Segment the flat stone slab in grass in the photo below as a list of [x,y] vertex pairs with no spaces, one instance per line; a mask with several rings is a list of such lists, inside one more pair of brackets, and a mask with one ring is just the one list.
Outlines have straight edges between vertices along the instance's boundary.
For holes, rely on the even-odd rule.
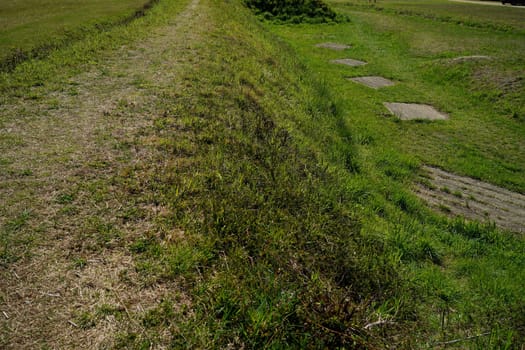
[[319,48],[324,48],[340,51],[351,48],[351,46],[349,45],[336,43],[329,42],[325,43],[320,43],[315,46]]
[[393,81],[379,76],[364,76],[366,77],[361,77],[349,78],[349,80],[356,82],[375,89],[396,85]]
[[341,64],[354,67],[356,66],[360,66],[368,64],[365,62],[357,60],[346,58],[348,59],[338,59],[330,61],[332,63],[337,64]]
[[458,57],[451,59],[451,62],[463,62],[467,61],[486,60],[490,60],[491,58],[490,56],[480,55],[473,55],[469,56],[464,56]]
[[449,118],[447,115],[438,111],[431,106],[423,104],[399,103],[389,103],[385,102],[384,105],[392,114],[396,115],[399,119],[404,120],[445,120]]
[[471,178],[450,173],[438,168],[427,166],[423,166],[424,173],[414,188],[416,194],[425,201],[433,208],[452,216],[462,216],[468,219],[483,222],[493,222],[499,227],[516,232],[525,233],[525,195],[518,193],[484,182]]

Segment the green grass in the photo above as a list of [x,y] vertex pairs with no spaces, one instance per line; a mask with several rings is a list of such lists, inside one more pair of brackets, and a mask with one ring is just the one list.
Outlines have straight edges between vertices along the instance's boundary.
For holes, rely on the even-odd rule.
[[[523,176],[525,160],[523,135],[525,131],[525,111],[522,97],[525,92],[524,78],[522,69],[525,58],[524,35],[520,34],[483,31],[450,23],[364,11],[344,12],[352,17],[352,24],[329,26],[275,27],[279,34],[290,39],[291,43],[308,62],[308,66],[331,85],[344,102],[354,133],[375,141],[363,149],[373,163],[381,163],[391,150],[409,155],[424,163],[434,165],[500,185],[521,192],[525,192],[525,180]],[[381,103],[394,101],[428,103],[449,114],[451,118],[448,122],[430,123],[412,122],[399,124],[392,118],[383,118],[387,112]],[[399,82],[397,86],[375,91],[346,81],[345,77],[378,74]],[[328,64],[328,60],[347,56],[370,62],[366,66],[354,69]],[[351,51],[340,53],[314,48],[315,43],[333,41],[353,44]],[[452,58],[467,55],[488,55],[492,60],[472,62],[453,62]]]
[[[523,34],[460,26],[449,21],[434,21],[418,16],[403,16],[342,6],[336,8],[351,17],[351,23],[290,26],[261,25],[240,3],[202,0],[212,25],[190,54],[199,60],[185,68],[174,84],[160,87],[137,75],[133,85],[156,97],[153,121],[135,137],[115,145],[127,152],[154,148],[153,157],[133,163],[113,174],[109,164],[95,160],[89,164],[94,174],[109,174],[56,194],[52,201],[64,207],[64,217],[75,211],[80,192],[99,209],[81,219],[73,246],[84,254],[104,254],[117,245],[124,246],[135,259],[133,270],[141,280],[129,288],[148,288],[164,282],[176,287],[153,308],[138,314],[110,303],[77,312],[73,321],[82,329],[90,329],[110,315],[118,320],[131,318],[141,329],[124,328],[116,335],[115,348],[149,348],[161,344],[160,337],[167,337],[172,348],[387,348],[427,348],[457,338],[457,348],[519,348],[524,332],[525,243],[522,238],[488,225],[448,219],[428,210],[408,189],[424,162],[524,192],[524,117],[521,82],[515,91],[501,93],[503,87],[485,82],[485,76],[520,78],[523,56]],[[118,47],[144,38],[156,28],[167,24],[184,4],[162,0],[146,17],[104,33],[93,33],[41,60],[29,60],[0,76],[2,101],[26,100],[45,101],[48,94],[73,88],[64,83],[87,68],[106,73],[104,63]],[[31,211],[23,211],[4,221],[0,231],[1,265],[10,266],[45,238],[35,227]],[[449,122],[400,122],[387,117],[381,103],[387,99],[432,103],[453,116]],[[402,82],[398,85],[378,92],[352,83],[343,78],[366,73],[379,74]],[[498,59],[481,63],[481,71],[472,63],[450,64],[449,58],[468,54],[488,54]],[[370,62],[367,66],[355,69],[326,64],[344,54]],[[352,50],[341,54],[313,47],[323,40],[353,44]],[[104,218],[107,203],[116,192],[124,206],[115,219]],[[122,227],[144,222],[152,226],[139,237],[126,237]],[[71,269],[84,270],[90,262],[81,253],[70,256]],[[116,108],[126,118],[140,114],[124,99]],[[166,209],[167,213],[150,219],[142,207],[148,205]],[[23,139],[4,139],[1,147],[12,147]],[[2,158],[0,166],[11,169],[16,162]],[[26,170],[10,176],[32,176]],[[379,320],[389,321],[381,325],[365,327]]]
[[331,0],[328,2],[336,7],[359,8],[366,8],[397,15],[421,17],[426,18],[432,21],[441,21],[474,27],[491,29],[499,31],[515,32],[519,32],[523,33],[525,26],[524,20],[525,16],[525,9],[508,6],[500,7],[439,0],[421,0],[417,1],[403,0],[393,0],[383,1],[379,0],[376,4],[371,5],[359,0]]
[[[524,35],[520,32],[461,25],[466,14],[459,15],[453,3],[446,13],[451,19],[438,19],[427,16],[400,16],[394,11],[378,11],[369,7],[347,6],[342,2],[331,1],[335,8],[350,17],[351,23],[338,25],[271,26],[272,30],[285,39],[296,51],[315,79],[322,80],[341,102],[345,123],[356,140],[368,140],[358,146],[359,162],[368,173],[369,194],[363,205],[383,220],[368,218],[366,230],[382,232],[415,283],[422,288],[423,301],[420,310],[427,315],[428,327],[436,330],[436,335],[429,338],[427,345],[446,339],[462,339],[474,333],[490,333],[473,341],[459,342],[458,347],[489,348],[502,348],[508,336],[515,339],[514,347],[518,347],[523,333],[523,297],[519,291],[524,280],[522,269],[524,250],[523,240],[498,231],[493,228],[461,223],[447,224],[430,218],[418,200],[406,192],[406,187],[414,178],[419,164],[429,164],[494,183],[523,193],[525,189],[524,174],[525,155],[523,151],[525,128],[523,102],[524,90],[522,66],[525,61]],[[400,122],[388,115],[381,102],[426,102],[450,114],[451,119],[445,122]],[[363,75],[380,75],[397,81],[398,85],[376,91],[348,81],[344,78]],[[368,62],[366,66],[354,68],[328,64],[330,59],[350,57]],[[315,44],[326,41],[353,44],[345,53],[315,48]],[[452,58],[467,55],[489,55],[493,60],[473,62],[453,62]],[[410,2],[409,8],[429,14],[428,2]],[[488,8],[496,23],[509,9]],[[400,10],[406,8],[401,4],[388,2]],[[432,1],[446,9],[449,3]],[[391,205],[377,199],[380,193]],[[505,81],[512,82],[510,89],[505,88]],[[505,315],[513,315],[510,322],[505,321]]]
[[0,61],[3,61],[16,53],[27,53],[34,49],[38,49],[44,46],[58,45],[62,42],[82,37],[84,32],[94,30],[95,26],[102,28],[130,16],[145,5],[146,0],[103,0],[84,1],[76,0],[62,0],[58,1],[42,0],[16,0],[14,1],[3,1],[0,5],[0,24]]
[[[384,305],[397,289],[396,272],[387,260],[372,261],[371,257],[381,255],[383,244],[372,235],[361,235],[359,218],[352,213],[352,195],[339,180],[339,172],[352,174],[356,169],[354,148],[328,91],[298,78],[299,72],[304,72],[286,46],[271,44],[275,38],[260,28],[243,8],[228,12],[225,5],[214,5],[211,12],[221,25],[209,35],[216,39],[200,53],[201,63],[198,68],[187,72],[191,86],[178,97],[186,103],[174,101],[166,106],[171,113],[158,121],[159,132],[176,135],[176,130],[185,130],[184,134],[173,137],[167,152],[175,152],[191,160],[190,166],[171,168],[157,180],[161,185],[169,174],[178,174],[167,181],[160,201],[175,208],[180,221],[184,223],[189,243],[163,249],[158,241],[143,242],[133,248],[140,252],[144,275],[170,278],[182,275],[192,288],[195,315],[179,325],[179,331],[174,336],[174,346],[218,348],[233,344],[256,348],[291,348],[371,344],[380,340],[368,339],[367,333],[353,330],[353,323],[362,323],[373,309],[365,304]],[[153,332],[163,324],[150,323]]]

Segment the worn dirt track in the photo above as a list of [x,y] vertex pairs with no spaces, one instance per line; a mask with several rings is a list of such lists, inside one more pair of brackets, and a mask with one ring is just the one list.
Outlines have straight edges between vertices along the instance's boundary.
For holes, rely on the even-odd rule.
[[[18,261],[0,266],[0,349],[87,349],[112,348],[118,334],[131,330],[141,335],[140,315],[156,307],[167,294],[179,294],[179,304],[189,306],[190,300],[174,281],[146,283],[138,274],[128,244],[138,237],[159,234],[154,222],[158,216],[169,215],[169,210],[157,205],[151,194],[132,191],[126,184],[129,172],[140,171],[147,190],[148,177],[162,170],[163,165],[151,144],[154,139],[152,128],[155,119],[163,113],[158,104],[159,91],[183,86],[182,73],[187,66],[196,64],[198,57],[195,47],[200,44],[201,35],[214,25],[205,7],[197,0],[192,0],[186,8],[168,24],[151,32],[147,39],[104,54],[106,58],[102,66],[69,78],[76,94],[68,93],[68,89],[50,92],[39,86],[42,98],[36,101],[15,97],[0,107],[3,119],[0,131],[0,148],[3,160],[10,160],[7,171],[0,173],[0,226],[6,226],[22,213],[27,213],[26,234],[30,238],[27,250]],[[122,319],[108,313],[95,324],[82,324],[82,315],[94,315],[108,305],[122,314]],[[138,219],[124,219],[128,210],[138,210],[141,214]],[[145,82],[148,88],[141,87],[137,82]],[[107,235],[101,243],[100,233]],[[50,99],[55,106],[49,108]]]
[[525,196],[519,193],[513,192],[497,186],[474,179],[446,172],[438,168],[425,166],[423,170],[429,183],[421,182],[415,188],[416,194],[424,200],[432,207],[449,213],[454,216],[462,216],[468,219],[483,222],[492,222],[501,228],[516,232],[525,233]]

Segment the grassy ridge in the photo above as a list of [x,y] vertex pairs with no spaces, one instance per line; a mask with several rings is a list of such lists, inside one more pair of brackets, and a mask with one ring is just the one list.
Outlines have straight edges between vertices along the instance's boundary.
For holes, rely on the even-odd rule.
[[[154,182],[167,186],[160,189],[163,204],[172,206],[186,229],[186,243],[164,248],[161,241],[151,238],[137,243],[143,274],[160,278],[183,277],[192,291],[195,314],[187,322],[169,320],[180,327],[174,335],[174,346],[217,348],[231,344],[253,348],[315,348],[345,346],[369,347],[384,341],[362,327],[376,318],[375,310],[382,307],[393,313],[411,315],[410,307],[402,307],[392,299],[402,290],[394,266],[388,259],[383,241],[362,231],[359,215],[353,210],[356,193],[348,190],[348,180],[358,169],[353,144],[330,93],[321,85],[312,86],[312,80],[299,78],[308,74],[294,58],[294,54],[258,26],[247,12],[234,3],[235,11],[226,11],[225,4],[212,5],[213,16],[222,25],[209,35],[216,40],[199,54],[202,60],[197,70],[188,72],[192,87],[167,106],[171,113],[157,123],[160,132],[166,135],[169,146],[165,158],[173,153],[187,160],[158,175]],[[153,324],[150,332],[159,332],[163,325]],[[160,309],[161,317],[171,318]]]
[[[237,15],[227,15],[219,6],[214,14],[223,27],[213,34],[215,45],[203,54],[207,61],[188,76],[195,89],[184,95],[189,103],[172,106],[173,115],[161,126],[161,130],[181,129],[180,118],[186,114],[182,128],[193,135],[190,144],[183,138],[175,137],[173,149],[197,161],[173,169],[173,173],[196,174],[191,181],[175,178],[161,193],[172,193],[164,199],[176,208],[191,238],[188,244],[166,250],[159,241],[152,239],[140,242],[145,274],[167,276],[182,274],[193,289],[195,313],[174,335],[174,344],[207,347],[232,345],[254,347],[383,347],[396,342],[400,347],[432,346],[441,341],[489,332],[469,345],[481,348],[498,348],[507,344],[519,345],[524,302],[520,289],[523,279],[523,241],[489,226],[459,221],[449,222],[431,213],[407,191],[404,180],[418,169],[418,160],[392,150],[376,154],[382,159],[377,165],[369,161],[376,138],[360,128],[365,124],[352,122],[345,113],[359,104],[334,100],[330,84],[306,77],[319,68],[305,69],[296,59],[295,54],[265,32],[240,10]],[[278,27],[302,34],[305,29],[341,31],[342,26]],[[365,325],[380,319],[394,321],[386,327],[364,329]],[[159,332],[161,328],[154,326],[150,331]],[[225,44],[232,53],[224,53]],[[310,42],[304,49],[313,50]]]
[[[159,153],[157,160],[112,176],[110,182],[126,193],[137,193],[170,210],[170,214],[158,219],[155,225],[160,234],[153,232],[129,244],[128,249],[136,258],[136,269],[146,285],[164,280],[175,281],[192,297],[191,309],[180,310],[172,307],[177,301],[177,292],[141,318],[142,333],[123,333],[118,335],[117,348],[138,348],[155,344],[160,334],[169,334],[175,347],[223,347],[234,344],[257,348],[266,346],[303,348],[355,344],[365,347],[384,341],[363,328],[363,324],[376,319],[375,310],[380,307],[399,309],[391,299],[400,288],[394,266],[383,253],[385,246],[376,236],[362,233],[359,214],[352,209],[355,192],[346,190],[347,183],[339,180],[358,171],[354,146],[337,106],[323,85],[312,86],[306,72],[285,45],[272,43],[276,38],[263,30],[249,12],[238,3],[230,4],[206,1],[203,5],[217,23],[198,47],[199,64],[181,76],[184,86],[150,92],[158,98],[158,108],[165,111],[155,118],[152,140]],[[64,81],[89,67],[104,69],[104,59],[108,52],[132,40],[137,40],[156,27],[164,24],[180,5],[167,1],[160,3],[148,16],[127,26],[105,33],[94,34],[41,60],[23,62],[11,73],[2,73],[2,98],[11,102],[20,98],[45,99],[48,94],[63,89]],[[27,217],[12,218],[1,232],[2,264],[8,266],[30,250],[23,238],[29,236],[31,245],[40,244],[42,237],[28,230]],[[84,313],[74,321],[89,330],[98,320],[96,314]],[[101,240],[113,231],[98,220],[95,224]],[[180,226],[185,232],[181,240],[166,240],[170,233]],[[142,220],[139,208],[125,214],[125,221]],[[109,191],[104,180],[96,183],[102,192]],[[107,307],[104,312],[123,317],[118,311]],[[138,142],[123,147],[149,147]],[[74,266],[83,266],[87,262],[79,258]],[[75,200],[67,196],[65,204]]]

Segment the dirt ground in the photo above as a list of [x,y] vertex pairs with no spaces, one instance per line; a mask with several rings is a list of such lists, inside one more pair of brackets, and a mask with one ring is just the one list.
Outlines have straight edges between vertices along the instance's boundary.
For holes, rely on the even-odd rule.
[[[160,304],[167,294],[179,296],[175,308],[191,306],[191,299],[173,282],[149,282],[139,275],[128,245],[138,237],[160,234],[155,219],[169,213],[169,209],[157,206],[153,193],[148,193],[147,179],[163,169],[153,144],[152,124],[164,111],[159,108],[155,91],[183,86],[181,74],[187,66],[196,62],[195,46],[199,44],[200,36],[213,25],[204,6],[200,6],[199,0],[193,0],[187,8],[168,25],[150,34],[148,39],[110,53],[102,67],[72,77],[61,92],[46,92],[43,87],[35,87],[42,96],[37,101],[23,98],[13,99],[0,107],[4,120],[1,130],[0,147],[7,171],[0,174],[0,226],[18,228],[17,234],[28,241],[18,244],[20,259],[6,265],[0,264],[0,348],[7,349],[82,349],[112,348],[120,332],[131,331],[141,334],[140,316]],[[97,324],[90,324],[86,315],[97,315]],[[108,309],[117,310],[122,317],[114,317],[115,312],[103,313]],[[146,191],[133,191],[137,184]],[[19,217],[25,221],[16,227]],[[143,88],[141,84],[154,87],[154,89]]]
[[504,229],[521,233],[525,233],[525,195],[509,191],[499,187],[467,177],[460,176],[432,167],[424,167],[425,175],[415,188],[416,194],[424,200],[432,207],[453,216],[462,216],[468,219],[483,222],[491,222]]

